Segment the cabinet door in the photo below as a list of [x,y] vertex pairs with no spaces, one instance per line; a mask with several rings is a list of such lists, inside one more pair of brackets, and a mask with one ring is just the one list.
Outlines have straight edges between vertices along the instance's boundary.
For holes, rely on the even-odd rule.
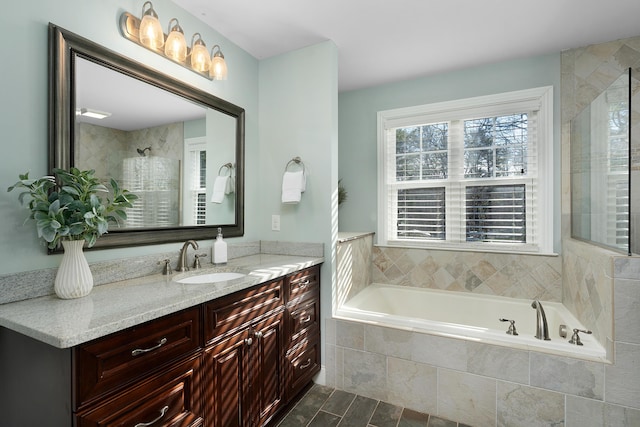
[[284,337],[283,333],[284,317],[282,309],[269,317],[253,325],[251,329],[254,339],[250,349],[251,363],[250,390],[249,394],[250,398],[252,426],[262,426],[279,410],[283,403],[284,385],[284,366],[283,362],[284,352]]
[[247,328],[230,336],[220,343],[210,347],[204,352],[204,375],[206,379],[204,387],[204,398],[206,425],[210,427],[252,427],[243,414],[249,386],[249,374],[246,369],[249,361],[249,348],[253,340]]

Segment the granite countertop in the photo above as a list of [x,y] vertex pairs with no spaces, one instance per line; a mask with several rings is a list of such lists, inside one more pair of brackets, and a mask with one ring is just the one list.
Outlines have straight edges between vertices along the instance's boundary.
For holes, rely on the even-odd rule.
[[[285,255],[259,254],[232,259],[224,267],[204,266],[200,270],[164,276],[159,274],[97,286],[85,297],[72,300],[62,300],[53,295],[0,305],[0,325],[58,348],[68,348],[207,301],[322,263],[324,258]],[[239,272],[247,274],[244,278],[210,284],[182,284],[175,282],[176,278],[216,271]]]

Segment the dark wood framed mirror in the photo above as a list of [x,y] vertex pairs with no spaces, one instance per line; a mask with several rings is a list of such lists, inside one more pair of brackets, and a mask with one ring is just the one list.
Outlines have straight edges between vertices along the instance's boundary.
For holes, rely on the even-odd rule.
[[[113,177],[124,187],[138,195],[145,206],[135,206],[127,223],[110,226],[108,233],[99,238],[94,248],[120,247],[155,244],[198,239],[214,239],[217,227],[221,227],[226,238],[244,235],[244,164],[245,112],[242,108],[121,55],[53,24],[49,25],[49,169],[76,167],[83,169],[96,169],[96,176],[106,179]],[[223,197],[212,197],[216,177],[228,175],[231,183]],[[84,115],[88,111],[107,113],[105,122]],[[137,103],[146,100],[146,105]]]

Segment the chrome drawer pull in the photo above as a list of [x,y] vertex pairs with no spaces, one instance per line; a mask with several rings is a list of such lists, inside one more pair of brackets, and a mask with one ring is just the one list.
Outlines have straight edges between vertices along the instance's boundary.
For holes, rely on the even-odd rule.
[[304,325],[305,323],[309,323],[311,320],[311,315],[309,314],[306,315],[308,316],[303,319],[300,319],[300,323]]
[[305,363],[300,365],[299,368],[299,369],[303,370],[307,368],[311,365],[312,362],[310,358],[309,357]]
[[298,285],[299,287],[299,288],[303,289],[307,287],[311,283],[309,279],[306,279],[306,280]]
[[251,346],[253,344],[253,340],[250,336],[248,339],[247,337],[244,341],[247,346]]
[[254,333],[256,339],[262,339],[263,337],[263,332],[261,331],[257,331],[256,333],[255,331],[255,335]]
[[155,419],[149,422],[142,423],[138,423],[133,427],[146,427],[150,426],[154,424],[164,417],[164,416],[167,412],[169,408],[169,406],[164,406],[161,410],[159,416]]
[[167,343],[167,338],[162,338],[157,345],[147,349],[136,349],[131,352],[132,357],[133,356],[137,356],[157,349]]

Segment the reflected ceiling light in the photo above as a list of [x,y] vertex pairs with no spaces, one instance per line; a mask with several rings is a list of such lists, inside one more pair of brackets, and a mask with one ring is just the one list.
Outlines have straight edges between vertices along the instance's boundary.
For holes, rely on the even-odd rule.
[[[141,43],[146,47],[153,49],[160,49],[164,44],[164,34],[160,22],[151,2],[147,1],[143,4],[142,13],[142,18],[139,27],[139,38]],[[147,5],[150,7],[145,11]]]
[[81,108],[76,110],[76,115],[94,118],[97,119],[103,119],[111,116],[111,113],[92,109],[88,108]]
[[224,56],[219,45],[213,47],[210,55],[200,33],[196,32],[192,37],[191,46],[187,46],[183,31],[176,17],[169,21],[167,36],[162,32],[157,15],[150,1],[146,1],[143,6],[142,19],[124,11],[120,17],[120,27],[123,37],[183,66],[188,69],[210,80],[223,80],[227,78],[227,68]]
[[[169,22],[169,30],[165,45],[165,55],[171,59],[178,62],[184,62],[187,56],[187,48],[186,41],[183,30],[180,26],[178,21],[176,18],[172,18]],[[175,25],[171,25],[175,20]]]
[[206,45],[202,39],[200,33],[195,33],[192,38],[191,51],[191,67],[195,70],[201,72],[205,72],[209,70],[210,64],[210,57]]
[[215,80],[227,80],[227,65],[219,45],[213,45],[211,52],[211,63],[209,71],[210,77]]

